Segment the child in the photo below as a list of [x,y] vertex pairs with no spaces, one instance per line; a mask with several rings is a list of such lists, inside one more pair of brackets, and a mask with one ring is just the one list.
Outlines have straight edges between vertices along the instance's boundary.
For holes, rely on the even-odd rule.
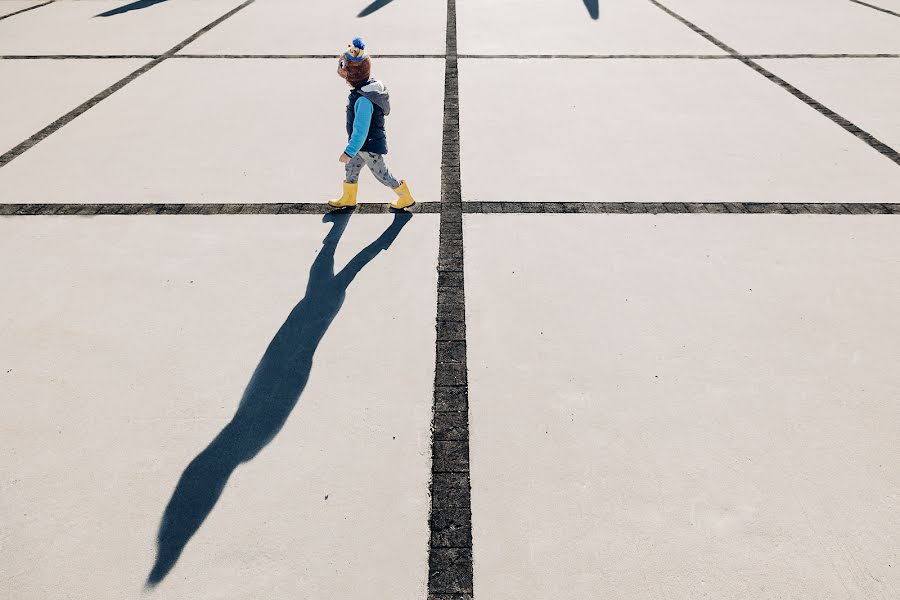
[[383,157],[388,152],[384,117],[390,113],[389,94],[383,83],[370,77],[371,61],[365,50],[363,39],[356,38],[340,58],[338,73],[353,88],[348,99],[346,124],[349,143],[339,159],[345,166],[346,175],[343,187],[343,197],[327,202],[330,206],[341,208],[355,206],[357,202],[358,178],[363,165],[367,165],[377,179],[383,184],[392,188],[399,198],[390,205],[395,209],[406,209],[415,203],[405,181],[396,180],[387,168]]

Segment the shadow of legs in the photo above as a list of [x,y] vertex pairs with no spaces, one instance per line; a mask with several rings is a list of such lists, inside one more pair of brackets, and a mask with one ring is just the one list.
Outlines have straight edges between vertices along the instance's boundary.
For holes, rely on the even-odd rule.
[[181,476],[161,520],[157,538],[157,556],[146,584],[150,588],[162,581],[174,566],[187,544],[211,512],[222,493],[229,478],[238,466],[253,459],[279,432],[299,400],[311,372],[313,356],[322,338],[342,306],[348,286],[362,269],[382,251],[386,251],[412,216],[408,213],[397,213],[389,227],[373,242],[357,253],[339,273],[334,274],[334,254],[351,214],[326,214],[322,220],[333,224],[310,270],[306,294],[294,308],[265,351],[244,392],[234,417],[206,448],[190,463]]

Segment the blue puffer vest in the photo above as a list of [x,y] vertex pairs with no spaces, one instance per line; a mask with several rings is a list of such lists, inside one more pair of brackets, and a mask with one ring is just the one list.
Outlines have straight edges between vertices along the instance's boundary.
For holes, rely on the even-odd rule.
[[386,90],[380,82],[372,79],[354,88],[349,95],[346,116],[346,128],[349,139],[352,134],[355,117],[355,107],[357,100],[361,97],[365,97],[373,103],[373,112],[367,138],[360,151],[382,154],[387,154],[388,150],[385,126],[385,116],[390,113],[389,97]]

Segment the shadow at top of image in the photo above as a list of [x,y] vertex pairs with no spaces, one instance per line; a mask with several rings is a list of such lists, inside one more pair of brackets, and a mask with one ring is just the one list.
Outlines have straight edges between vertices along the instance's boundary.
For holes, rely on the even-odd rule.
[[377,11],[393,1],[394,0],[375,0],[362,10],[357,16],[359,18],[367,16]]
[[136,1],[96,15],[98,17],[108,17],[146,8],[169,0],[136,0]]
[[[362,10],[356,17],[360,18],[368,16],[394,1],[395,0],[375,0]],[[595,20],[599,20],[599,0],[583,0],[585,7],[586,7],[591,18]]]
[[[95,16],[102,17],[108,17],[146,8],[168,1],[169,0],[137,0],[123,6],[101,13]],[[366,17],[376,12],[394,1],[395,0],[374,0],[357,15],[358,18]],[[591,18],[595,20],[599,19],[599,0],[583,0],[585,6]]]

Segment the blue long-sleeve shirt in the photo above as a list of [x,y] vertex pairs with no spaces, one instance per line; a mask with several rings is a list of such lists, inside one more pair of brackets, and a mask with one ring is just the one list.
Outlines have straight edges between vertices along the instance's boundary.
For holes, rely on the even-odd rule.
[[344,152],[353,159],[365,143],[368,135],[374,109],[373,104],[370,100],[364,97],[359,97],[355,104],[355,114],[351,137]]

